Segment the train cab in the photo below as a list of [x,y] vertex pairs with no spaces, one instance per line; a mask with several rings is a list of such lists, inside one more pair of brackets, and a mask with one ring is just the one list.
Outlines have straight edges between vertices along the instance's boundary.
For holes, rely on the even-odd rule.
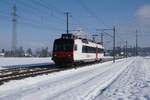
[[62,34],[62,37],[58,39],[57,38],[54,42],[53,51],[52,61],[53,59],[54,61],[57,65],[62,64],[72,63],[73,61],[73,54],[74,44],[74,40],[75,36],[71,34]]

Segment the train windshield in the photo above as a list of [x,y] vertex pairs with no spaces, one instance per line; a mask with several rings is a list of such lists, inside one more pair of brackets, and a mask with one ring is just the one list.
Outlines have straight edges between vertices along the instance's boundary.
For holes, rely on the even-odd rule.
[[59,40],[55,40],[54,47],[54,51],[58,52],[59,51],[71,52],[73,49],[73,40],[71,39],[57,39]]

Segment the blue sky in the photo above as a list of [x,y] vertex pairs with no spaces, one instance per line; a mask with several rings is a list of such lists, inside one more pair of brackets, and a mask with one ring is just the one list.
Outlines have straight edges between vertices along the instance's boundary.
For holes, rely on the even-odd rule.
[[[13,4],[16,4],[17,8],[18,21],[17,24],[17,46],[23,46],[25,49],[28,48],[38,49],[39,48],[48,46],[51,50],[53,44],[53,40],[59,37],[63,33],[65,32],[66,26],[66,17],[64,12],[68,11],[71,13],[71,17],[69,19],[70,26],[70,30],[82,29],[88,33],[93,34],[97,33],[96,29],[111,28],[115,26],[117,31],[116,36],[117,41],[116,42],[117,45],[124,45],[124,41],[127,40],[130,46],[135,46],[135,30],[137,29],[139,32],[139,46],[144,47],[150,46],[150,28],[149,30],[150,24],[150,0],[1,0],[0,3],[0,49],[4,48],[9,50],[11,47],[12,25],[12,8]],[[104,44],[105,48],[112,48],[112,39],[106,35],[104,38]],[[106,32],[112,34],[111,30]]]

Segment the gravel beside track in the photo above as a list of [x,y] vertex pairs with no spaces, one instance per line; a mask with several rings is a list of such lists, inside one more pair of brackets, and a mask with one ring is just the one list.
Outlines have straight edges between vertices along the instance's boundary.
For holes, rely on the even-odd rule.
[[[93,63],[88,63],[84,64],[86,63],[79,64],[75,66],[69,66],[61,68],[62,67],[56,66],[54,65],[56,64],[46,65],[35,66],[29,67],[18,68],[8,69],[0,70],[0,85],[2,85],[2,84],[11,80],[18,80],[23,79],[29,77],[34,77],[38,75],[47,74],[54,72],[57,72],[69,69],[81,67],[84,67],[88,65],[99,63],[100,62],[93,62],[95,63],[91,62]],[[105,62],[114,60],[111,58],[107,59],[109,58],[105,59],[104,58],[102,63]],[[122,58],[118,58],[116,59],[120,59]]]

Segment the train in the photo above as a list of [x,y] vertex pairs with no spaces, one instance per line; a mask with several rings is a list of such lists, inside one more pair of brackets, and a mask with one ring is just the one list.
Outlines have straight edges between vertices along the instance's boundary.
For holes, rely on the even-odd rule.
[[63,35],[59,38],[55,40],[54,41],[52,55],[52,59],[55,63],[55,64],[60,66],[80,63],[84,63],[97,61],[101,62],[104,55],[104,48],[102,44],[100,43],[95,42],[91,40],[89,40],[85,38],[80,38],[72,34],[61,34]]

